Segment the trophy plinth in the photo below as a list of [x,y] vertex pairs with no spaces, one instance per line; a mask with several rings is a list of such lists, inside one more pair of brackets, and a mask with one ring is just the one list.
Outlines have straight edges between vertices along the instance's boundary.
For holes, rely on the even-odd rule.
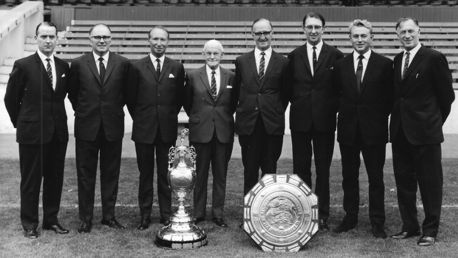
[[170,219],[171,223],[163,227],[159,231],[156,236],[156,245],[163,247],[168,247],[174,249],[189,249],[201,247],[207,244],[207,237],[204,231],[194,224],[194,220],[186,209],[185,204],[186,198],[193,189],[195,181],[195,166],[196,154],[194,147],[184,146],[184,140],[189,130],[183,129],[181,133],[181,142],[179,146],[170,148],[169,153],[169,169],[168,176],[169,184],[178,201],[178,205],[177,209]]

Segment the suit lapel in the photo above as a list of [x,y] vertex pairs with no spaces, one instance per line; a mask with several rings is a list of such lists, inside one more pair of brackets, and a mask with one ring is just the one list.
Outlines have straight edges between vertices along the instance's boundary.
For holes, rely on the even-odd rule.
[[169,74],[170,66],[170,62],[168,58],[166,56],[164,59],[164,63],[162,64],[161,71],[158,81],[161,81],[162,79],[165,75],[165,74]]
[[202,84],[205,88],[210,98],[213,100],[211,93],[210,84],[209,84],[207,75],[206,70],[206,66],[204,66],[199,69],[199,76],[203,84]]
[[366,70],[364,73],[364,75],[361,83],[361,87],[360,94],[362,94],[366,87],[366,83],[365,83],[369,77],[373,74],[376,74],[372,71],[376,68],[373,67],[377,67],[377,58],[375,52],[372,50],[371,54],[367,63]]
[[306,44],[303,47],[304,51],[301,51],[300,54],[302,58],[301,59],[303,62],[307,70],[309,71],[310,75],[312,75],[312,73],[308,57],[308,54]]
[[255,55],[254,50],[248,56],[248,65],[251,71],[251,75],[252,73],[254,77],[255,75],[255,80],[258,86],[260,86],[260,82],[258,78],[258,73],[256,65]]
[[107,64],[106,72],[104,78],[103,85],[104,85],[110,76],[113,70],[117,63],[117,59],[115,55],[111,54],[111,52],[109,52],[109,56]]
[[[329,50],[328,47],[324,42],[320,53],[318,57],[317,63],[317,67],[315,68],[315,72],[316,74],[319,70],[322,64],[326,62],[324,61],[328,58],[328,54]],[[315,73],[314,75],[316,75]]]
[[416,68],[421,62],[424,51],[423,52],[423,47],[420,47],[420,48],[417,53],[416,53],[407,70],[405,76],[404,74],[403,80],[404,80],[409,77],[409,76],[412,72],[416,70]]
[[349,53],[345,58],[343,70],[344,70],[344,74],[347,74],[350,78],[349,77],[349,82],[351,82],[351,86],[350,86],[352,91],[355,96],[358,96],[359,94],[357,87],[357,83],[356,80],[357,80],[355,72],[354,67],[353,53]]
[[56,71],[56,85],[55,92],[56,92],[61,89],[61,84],[63,73],[63,67],[57,61],[55,57],[54,59]]
[[262,80],[261,82],[260,80],[260,87],[262,88],[264,85],[265,78],[269,76],[274,68],[273,68],[278,59],[277,53],[276,52],[272,50],[272,53],[268,64],[265,70],[265,74]]
[[225,69],[223,69],[220,65],[220,88],[217,95],[217,101],[221,95],[226,88],[227,86],[226,79],[227,81],[227,73]]
[[102,86],[102,83],[100,79],[99,73],[96,66],[94,57],[92,53],[93,52],[89,53],[88,53],[86,57],[86,62],[90,70],[93,74],[93,75],[99,84],[99,86]]

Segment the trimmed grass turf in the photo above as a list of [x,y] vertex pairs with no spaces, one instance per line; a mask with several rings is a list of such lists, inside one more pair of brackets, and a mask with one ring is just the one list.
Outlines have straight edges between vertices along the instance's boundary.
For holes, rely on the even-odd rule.
[[[332,232],[319,232],[300,253],[289,254],[263,253],[239,227],[242,216],[242,207],[243,169],[240,158],[231,160],[228,174],[225,217],[229,225],[229,229],[221,229],[209,221],[199,224],[208,234],[209,244],[205,247],[193,250],[172,250],[160,248],[154,245],[155,234],[159,230],[156,194],[153,209],[153,223],[149,229],[141,232],[135,229],[139,219],[137,204],[138,174],[135,158],[123,159],[120,181],[116,214],[119,221],[127,226],[127,230],[117,231],[101,225],[100,188],[96,186],[96,208],[94,212],[94,228],[90,234],[78,234],[76,230],[79,224],[77,206],[77,193],[75,163],[74,159],[67,159],[62,198],[62,206],[59,217],[62,224],[71,229],[70,235],[60,236],[51,231],[43,231],[38,239],[30,240],[23,237],[19,217],[19,165],[17,160],[0,160],[0,257],[108,257],[203,257],[276,257],[280,256],[301,257],[305,255],[315,257],[455,257],[458,249],[458,223],[457,219],[458,205],[458,159],[444,159],[444,206],[438,241],[435,246],[428,248],[417,247],[415,238],[402,241],[374,239],[371,234],[368,214],[367,177],[363,167],[360,174],[360,191],[361,195],[359,223],[356,229],[343,234],[336,234]],[[400,229],[401,224],[397,207],[396,194],[391,160],[387,160],[385,167],[386,230],[389,235],[396,232]],[[337,226],[344,214],[342,208],[341,169],[339,160],[332,163],[330,184],[331,190],[331,217],[329,222],[332,229]],[[278,173],[291,173],[292,164],[291,159],[281,159],[278,166]],[[209,184],[209,199],[206,203],[211,204],[211,178]],[[422,220],[423,209],[419,208],[419,219]],[[210,207],[207,211],[207,219],[210,219]]]

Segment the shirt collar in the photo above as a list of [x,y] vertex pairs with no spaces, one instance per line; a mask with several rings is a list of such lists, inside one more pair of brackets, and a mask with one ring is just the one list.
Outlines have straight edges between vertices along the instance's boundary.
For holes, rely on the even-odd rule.
[[[156,62],[157,57],[155,56],[151,53],[149,53],[150,58],[153,64],[157,63]],[[164,65],[165,56],[166,55],[161,55],[163,56],[159,57],[159,59],[162,65],[163,63]]]
[[[416,54],[419,50],[421,46],[421,43],[418,43],[420,44],[416,44],[418,45],[413,48],[414,49],[409,50],[410,55],[410,59],[411,58],[416,55]],[[408,50],[404,50],[404,55],[407,51]]]
[[[363,54],[364,58],[364,60],[368,61],[370,57],[371,53],[371,49],[370,49]],[[356,63],[357,62],[360,55],[357,51],[353,51],[353,59]]]
[[[213,70],[207,65],[204,66],[206,66],[206,70],[207,74],[210,74],[210,76]],[[215,70],[215,75],[218,75],[220,71],[220,67],[218,64],[218,66]]]
[[[315,45],[316,47],[316,51],[319,51],[317,52],[321,51],[321,49],[323,45],[323,41],[321,39],[319,43]],[[313,45],[311,45],[308,41],[306,44],[308,50],[313,51]]]
[[46,59],[49,58],[50,58],[50,62],[53,63],[54,63],[54,56],[52,53],[49,57],[44,54],[39,50],[37,52],[39,56],[42,61],[42,62],[46,63],[47,62]]
[[[102,58],[103,58],[105,62],[108,62],[109,55],[109,51],[107,51],[103,56],[102,54]],[[100,57],[100,55],[96,54],[93,50],[93,55],[96,62],[100,61],[98,60]]]
[[266,50],[262,51],[258,49],[258,48],[255,47],[255,56],[260,56],[261,54],[261,52],[264,52],[265,54],[265,58],[270,57],[272,52],[272,48],[270,47]]

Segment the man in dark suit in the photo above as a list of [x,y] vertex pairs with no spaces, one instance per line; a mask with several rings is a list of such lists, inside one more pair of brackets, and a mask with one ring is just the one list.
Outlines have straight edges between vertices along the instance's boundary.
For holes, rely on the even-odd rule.
[[318,198],[319,208],[319,229],[328,229],[327,220],[329,216],[329,172],[333,154],[336,122],[336,115],[338,104],[338,95],[332,85],[331,76],[335,61],[343,57],[342,53],[335,48],[324,43],[321,38],[324,31],[325,19],[321,14],[312,12],[305,15],[303,19],[303,28],[308,42],[293,51],[289,54],[288,84],[290,88],[289,92],[291,105],[290,110],[290,122],[293,156],[293,172],[299,176],[308,186],[312,188],[311,170],[312,150],[314,155],[316,171],[316,179],[315,192]]
[[220,61],[223,55],[223,46],[218,40],[210,40],[205,43],[203,50],[203,55],[206,61],[206,65],[188,74],[186,84],[185,110],[189,116],[190,142],[196,149],[197,158],[196,163],[196,182],[194,190],[194,214],[197,222],[204,221],[206,213],[207,189],[208,174],[210,163],[212,164],[213,181],[212,214],[214,224],[223,227],[228,227],[223,218],[227,170],[233,146],[234,124],[233,114],[235,110],[236,100],[233,90],[233,83],[234,73],[220,66]]
[[362,153],[369,180],[369,213],[372,229],[372,234],[377,238],[386,238],[387,236],[384,230],[385,215],[384,206],[384,193],[383,170],[385,159],[385,150],[388,139],[388,116],[391,110],[393,101],[393,91],[392,76],[393,72],[391,60],[378,54],[371,50],[373,36],[371,23],[366,20],[355,19],[350,25],[350,38],[354,51],[336,63],[333,77],[336,90],[339,94],[340,101],[337,130],[337,139],[340,145],[343,181],[342,185],[344,194],[343,205],[346,214],[340,225],[334,231],[338,233],[345,232],[355,227],[358,219],[359,201],[359,181],[360,153]]
[[69,82],[69,98],[72,104],[75,114],[76,162],[77,167],[79,214],[81,222],[78,232],[87,233],[91,231],[94,205],[94,193],[96,180],[98,156],[100,152],[100,173],[102,208],[102,224],[117,229],[125,228],[115,219],[115,207],[117,196],[121,157],[122,139],[124,132],[124,114],[123,107],[125,103],[125,92],[128,86],[127,75],[130,65],[127,59],[109,51],[111,40],[111,32],[108,26],[103,24],[97,24],[90,29],[89,35],[92,51],[72,61]]
[[20,215],[25,237],[30,238],[38,238],[37,230],[39,219],[38,208],[41,183],[43,178],[43,220],[42,229],[47,230],[52,230],[59,234],[65,234],[70,232],[59,224],[57,217],[60,205],[63,180],[65,157],[68,139],[67,119],[64,103],[67,90],[68,63],[54,56],[53,52],[57,42],[57,28],[53,23],[43,22],[36,27],[36,38],[39,50],[34,54],[16,61],[14,65],[8,82],[4,101],[12,123],[16,129],[16,139],[19,144],[20,171],[21,175],[20,192],[21,202]]
[[420,235],[420,228],[417,218],[416,199],[417,185],[418,185],[422,199],[425,216],[422,227],[422,235],[417,242],[419,246],[429,246],[434,244],[438,231],[441,210],[443,179],[441,159],[441,144],[444,140],[442,126],[449,114],[455,96],[452,86],[452,77],[445,56],[440,52],[426,48],[419,43],[420,29],[418,21],[412,18],[400,18],[396,25],[397,34],[404,50],[394,58],[394,77],[395,97],[390,126],[390,136],[393,152],[393,165],[397,188],[399,208],[403,224],[400,232],[391,237],[398,239],[402,239]]
[[163,27],[157,26],[152,28],[148,34],[148,38],[151,50],[149,55],[135,63],[129,77],[129,88],[128,107],[133,119],[132,139],[135,143],[138,167],[140,174],[138,199],[139,203],[141,219],[138,229],[143,230],[148,228],[151,221],[151,215],[153,196],[154,154],[156,150],[158,198],[160,213],[160,223],[168,225],[171,214],[171,189],[169,188],[167,176],[168,172],[168,149],[176,144],[178,115],[182,105],[185,72],[182,64],[165,56],[169,38],[169,32]]
[[262,18],[254,21],[252,25],[252,33],[256,46],[254,50],[236,58],[235,64],[235,75],[234,88],[238,97],[238,103],[236,111],[235,131],[238,135],[242,151],[242,160],[244,168],[244,194],[248,193],[258,181],[260,167],[263,175],[267,173],[276,173],[277,161],[281,153],[284,130],[284,113],[287,103],[285,88],[287,61],[285,57],[272,50],[271,45],[273,34],[273,28],[269,20]]

